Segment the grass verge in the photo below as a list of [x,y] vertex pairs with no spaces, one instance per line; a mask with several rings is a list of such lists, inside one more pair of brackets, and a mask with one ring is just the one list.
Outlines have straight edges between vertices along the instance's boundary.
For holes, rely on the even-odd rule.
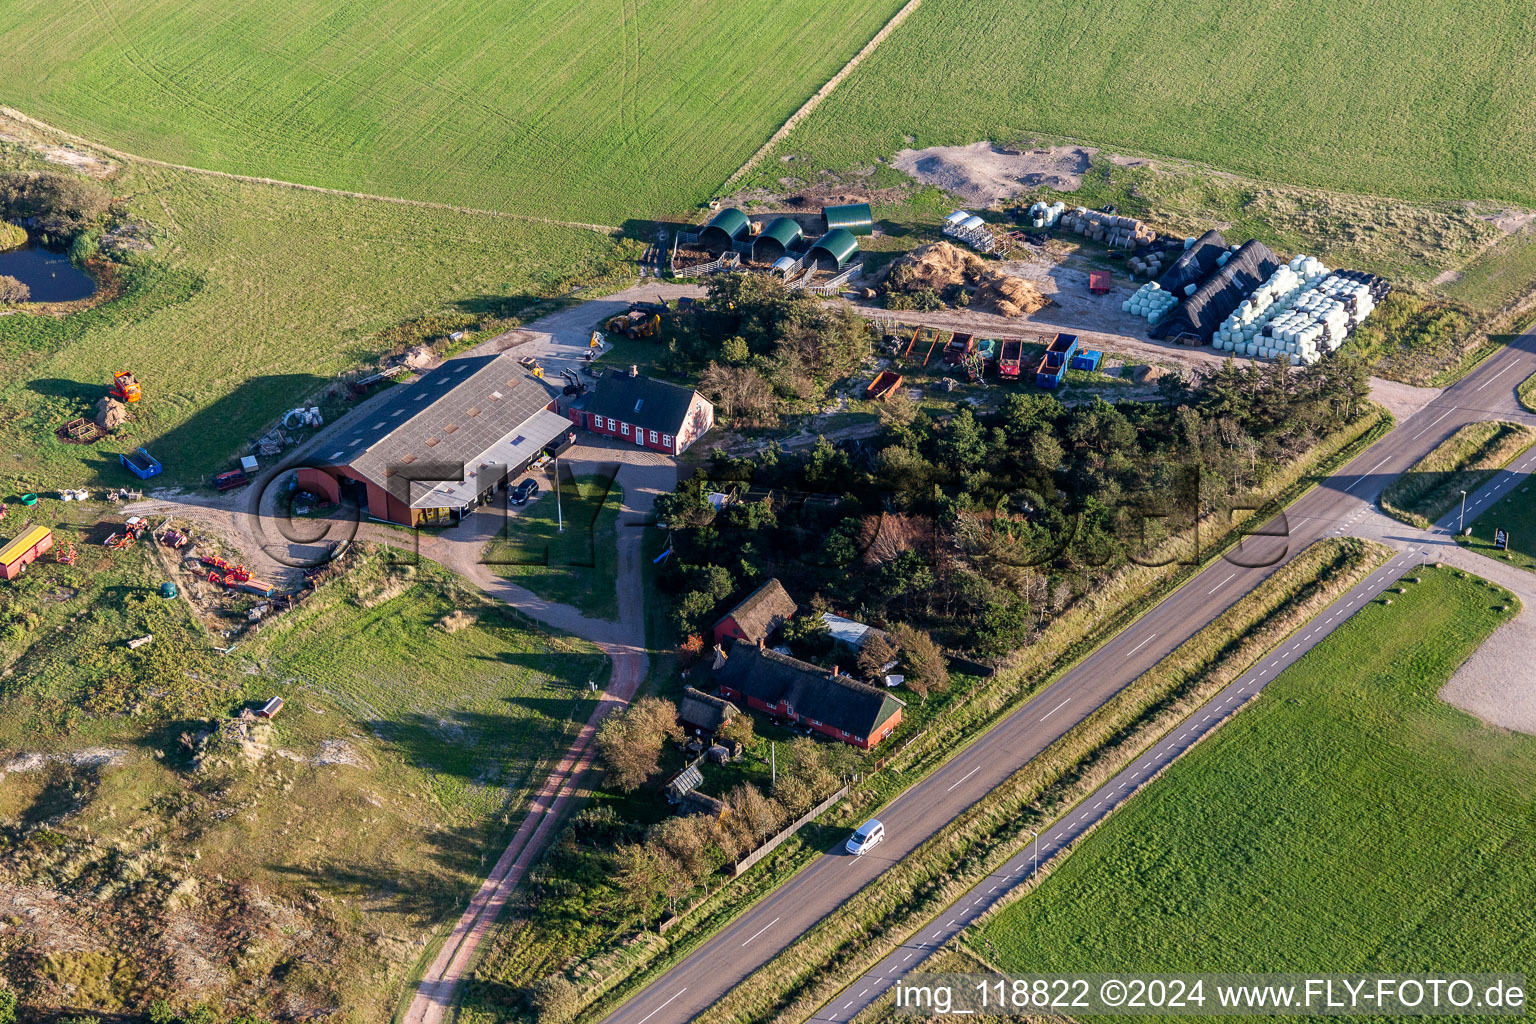
[[1529,411],[1536,412],[1536,374],[1534,374],[1519,385],[1517,393],[1521,404]]
[[1477,963],[1479,971],[1522,970],[1536,957],[1536,933],[1526,926],[1536,867],[1528,853],[1536,834],[1529,807],[1536,796],[1536,739],[1488,727],[1438,699],[1440,686],[1519,607],[1507,590],[1451,569],[1424,569],[1390,604],[1371,602],[1271,684],[1258,701],[1172,766],[1147,790],[1078,845],[1034,894],[990,917],[969,943],[1005,971],[1300,971],[1326,963],[1331,971],[1388,973],[1444,962]]
[[[1523,483],[1484,511],[1470,524],[1471,536],[1457,535],[1458,544],[1491,558],[1497,559],[1526,570],[1536,572],[1536,501],[1530,492],[1530,483]],[[1501,551],[1494,547],[1494,531],[1503,528],[1508,534],[1509,544],[1507,550]]]
[[[586,474],[561,480],[558,511],[555,492],[546,488],[535,501],[507,518],[507,535],[488,543],[484,556],[492,572],[515,581],[543,598],[578,608],[586,616],[614,621],[618,618],[617,587],[617,521],[623,498],[623,487],[604,474]],[[552,489],[552,479],[540,483]]]
[[700,1019],[710,1023],[803,1020],[847,982],[872,965],[1021,848],[1029,835],[1088,795],[1389,556],[1385,546],[1353,539],[1322,540],[1298,555],[1150,671],[1137,678],[1041,754],[881,876],[880,884],[860,891],[752,977],[736,987]]
[[1462,492],[1472,493],[1536,440],[1536,429],[1502,420],[1469,424],[1459,429],[1385,489],[1380,500],[1381,509],[1397,519],[1422,529],[1428,529],[1445,514],[1456,507]]

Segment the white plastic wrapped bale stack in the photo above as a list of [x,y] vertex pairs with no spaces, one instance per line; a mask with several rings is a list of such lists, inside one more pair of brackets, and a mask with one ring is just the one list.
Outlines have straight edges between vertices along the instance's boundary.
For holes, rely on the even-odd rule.
[[1272,319],[1288,311],[1297,298],[1327,274],[1327,269],[1319,260],[1303,255],[1295,258],[1280,268],[1265,281],[1222,322],[1213,339],[1213,345],[1218,349],[1252,357],[1275,358],[1275,352],[1263,329]]
[[1179,300],[1174,294],[1161,288],[1157,282],[1153,281],[1141,286],[1130,299],[1122,302],[1122,311],[1146,318],[1150,325],[1155,325],[1177,305]]
[[1047,228],[1055,226],[1065,211],[1065,204],[1060,201],[1050,204],[1038,200],[1028,210],[1031,225],[1036,228]]

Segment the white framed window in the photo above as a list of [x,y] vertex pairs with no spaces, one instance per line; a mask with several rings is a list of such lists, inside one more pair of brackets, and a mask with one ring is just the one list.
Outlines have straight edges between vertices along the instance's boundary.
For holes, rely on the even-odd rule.
[[658,443],[658,432],[652,429],[649,433],[649,439],[651,443]]
[[630,432],[630,425],[627,423],[623,423],[620,428],[621,434],[625,436],[628,436]]
[[616,424],[615,420],[611,418],[607,418],[607,429],[612,430],[616,429]]
[[672,439],[671,435],[667,434],[663,434],[662,439],[662,443],[669,448],[672,444]]

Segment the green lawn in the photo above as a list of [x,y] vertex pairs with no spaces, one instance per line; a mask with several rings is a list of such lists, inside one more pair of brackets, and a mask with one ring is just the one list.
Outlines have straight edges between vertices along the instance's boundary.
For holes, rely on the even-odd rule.
[[1536,430],[1520,424],[1498,421],[1471,423],[1459,429],[1385,489],[1380,500],[1381,509],[1396,518],[1425,530],[1464,500],[1461,493],[1471,494],[1536,440]]
[[508,535],[489,544],[484,556],[493,572],[513,580],[544,598],[577,607],[586,615],[612,621],[617,619],[617,521],[623,498],[623,487],[600,473],[562,480],[559,510],[549,474],[535,474],[542,489],[540,496],[527,506],[514,509],[508,520]]
[[1529,411],[1536,412],[1536,374],[1534,374],[1519,385],[1518,395],[1521,402]]
[[[123,751],[118,767],[73,771],[60,767],[9,774],[0,790],[0,868],[9,883],[56,892],[65,902],[62,921],[125,953],[127,964],[48,949],[7,975],[26,1005],[112,1011],[142,1009],[153,996],[194,997],[172,977],[173,953],[156,938],[171,927],[197,929],[211,985],[199,995],[276,1018],[295,1004],[329,1008],[328,1019],[355,1024],[386,1020],[429,936],[452,920],[497,857],[530,792],[594,706],[588,683],[605,684],[608,661],[587,642],[546,633],[433,566],[392,570],[372,557],[221,657],[180,601],[159,599],[145,544],[112,556],[82,547],[76,569],[39,562],[21,590],[0,583],[0,609],[36,611],[32,650],[0,684],[0,750],[64,754],[97,746]],[[287,698],[262,758],[193,759],[196,738],[219,719],[276,694]],[[136,681],[135,660],[146,661],[147,693],[112,707],[98,696],[121,673]],[[156,640],[139,652],[124,652],[122,639],[152,629]],[[174,886],[190,886],[191,901],[166,897]],[[59,599],[63,587],[80,588],[77,598]],[[58,873],[49,858],[73,865]]]
[[532,4],[455,0],[429,7],[403,0],[349,6],[294,0],[243,8],[208,0],[17,1],[0,9],[0,96],[26,113],[130,152],[193,166],[332,187],[613,225],[692,207],[706,198],[895,13],[901,0],[863,0],[831,7],[813,0],[745,0],[713,5],[637,0],[610,6],[563,0]]
[[1536,932],[1528,927],[1536,878],[1536,824],[1529,811],[1536,796],[1536,738],[1492,729],[1437,699],[1438,688],[1518,605],[1507,591],[1456,571],[1427,569],[1389,605],[1373,601],[1269,686],[1260,700],[1187,756],[1095,832],[1034,892],[992,919],[971,941],[972,949],[1007,971],[1299,971],[1378,972],[1448,969],[1525,971],[1536,957]]
[[[131,213],[157,227],[157,251],[136,257],[124,298],[61,319],[16,315],[0,318],[0,447],[17,455],[0,463],[0,484],[12,473],[24,490],[48,490],[73,484],[133,482],[116,464],[116,452],[144,444],[167,466],[160,483],[196,483],[227,464],[285,410],[325,388],[336,374],[376,358],[392,346],[386,330],[409,318],[441,311],[517,312],[538,297],[616,272],[623,250],[598,232],[347,198],[134,165],[111,184]],[[117,369],[131,368],[144,384],[145,398],[134,405],[123,437],[88,446],[64,445],[53,438],[54,428],[74,416],[88,415]]]
[[[1527,158],[1536,121],[1536,82],[1514,80],[1508,70],[1528,61],[1536,10],[1520,4],[1483,5],[1473,18],[1454,0],[1417,0],[1388,6],[1359,0],[1321,5],[1292,0],[1257,6],[1224,2],[1175,9],[1157,0],[1120,0],[1104,6],[1060,1],[970,0],[922,6],[809,117],[791,133],[777,152],[800,157],[801,176],[867,164],[905,148],[1056,136],[1139,153],[1196,160],[1227,170],[1298,185],[1407,198],[1480,198],[1536,205],[1536,175]],[[768,182],[784,173],[781,162],[770,158],[757,177]]]
[[1512,564],[1530,571],[1536,571],[1536,504],[1528,480],[1499,501],[1490,506],[1469,524],[1472,531],[1471,537],[1457,536],[1457,542],[1492,558],[1506,559],[1506,552],[1495,549],[1493,545],[1495,528],[1502,528],[1508,532],[1510,542],[1507,552],[1507,560]]

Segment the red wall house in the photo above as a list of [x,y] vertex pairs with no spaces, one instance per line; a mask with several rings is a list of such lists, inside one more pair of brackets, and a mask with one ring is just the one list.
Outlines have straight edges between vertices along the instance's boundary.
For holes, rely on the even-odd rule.
[[583,407],[572,407],[567,414],[575,424],[598,434],[675,456],[680,454],[713,426],[713,405],[695,390],[634,373],[612,370],[601,381]]
[[721,697],[748,708],[787,719],[826,736],[866,750],[876,746],[900,725],[904,703],[886,692],[842,675],[753,644],[738,644],[727,654],[717,647],[715,677]]

